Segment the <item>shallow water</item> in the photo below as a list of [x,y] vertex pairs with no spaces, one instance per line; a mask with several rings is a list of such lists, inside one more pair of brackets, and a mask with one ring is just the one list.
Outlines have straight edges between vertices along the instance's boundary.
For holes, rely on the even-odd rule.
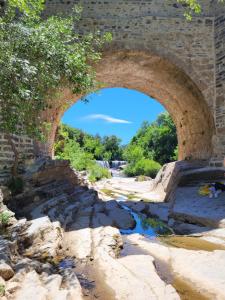
[[123,201],[119,200],[121,201],[118,201],[121,207],[130,212],[130,213],[133,217],[136,223],[135,227],[133,229],[121,230],[120,229],[121,234],[133,234],[137,233],[143,235],[153,238],[157,236],[157,234],[155,230],[149,225],[147,226],[143,224],[143,220],[140,215],[136,213],[131,209],[125,205],[121,203]]
[[211,252],[217,250],[225,250],[225,248],[224,246],[219,244],[215,244],[211,242],[201,239],[197,237],[185,236],[167,236],[165,237],[161,237],[159,238],[161,242],[169,246],[175,247],[177,248],[181,248],[189,250],[201,250]]

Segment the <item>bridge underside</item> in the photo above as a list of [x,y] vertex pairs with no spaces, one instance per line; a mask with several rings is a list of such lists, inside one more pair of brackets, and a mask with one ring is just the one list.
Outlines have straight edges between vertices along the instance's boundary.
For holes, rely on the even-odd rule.
[[[100,82],[103,82],[105,87],[122,87],[137,90],[146,94],[159,101],[168,111],[171,115],[176,125],[179,145],[179,160],[187,159],[192,160],[198,159],[209,160],[212,154],[212,138],[215,129],[212,116],[203,96],[197,87],[184,72],[161,57],[140,51],[121,50],[119,51],[107,51],[104,55],[102,60],[96,67],[97,77]],[[68,90],[63,90],[60,99],[52,110],[47,112],[45,116],[52,125],[52,130],[48,138],[48,142],[41,151],[49,155],[53,155],[53,146],[56,130],[61,117],[65,111],[65,105],[72,96]],[[74,98],[75,103],[79,97]]]

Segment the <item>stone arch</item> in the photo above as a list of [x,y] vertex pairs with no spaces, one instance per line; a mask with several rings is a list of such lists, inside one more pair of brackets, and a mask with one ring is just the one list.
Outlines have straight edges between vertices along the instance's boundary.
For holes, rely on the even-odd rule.
[[[105,52],[101,61],[96,67],[97,79],[104,84],[105,87],[120,87],[133,89],[144,93],[159,101],[168,111],[171,115],[176,125],[179,148],[179,160],[186,159],[197,159],[208,160],[211,158],[213,150],[212,140],[215,130],[213,118],[203,95],[198,87],[184,71],[165,59],[157,55],[148,52],[135,50],[109,50]],[[67,99],[75,98],[68,89],[61,92],[61,96],[54,108],[46,112],[45,118],[52,123],[52,129],[48,137],[48,142],[40,150],[50,156],[53,152],[53,146],[56,130],[59,122],[66,109],[65,106]],[[75,103],[81,96],[77,96],[72,103]]]

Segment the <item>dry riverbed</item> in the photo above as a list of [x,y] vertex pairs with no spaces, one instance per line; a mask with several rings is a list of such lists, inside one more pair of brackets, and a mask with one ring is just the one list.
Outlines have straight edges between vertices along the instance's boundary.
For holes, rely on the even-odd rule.
[[[181,299],[186,300],[225,299],[224,283],[225,279],[225,233],[223,227],[213,228],[200,223],[192,224],[188,223],[183,211],[182,219],[178,212],[173,213],[168,204],[159,201],[159,196],[154,203],[154,195],[149,192],[150,181],[140,183],[121,179],[100,182],[92,189],[83,184],[69,184],[64,181],[65,174],[58,180],[53,181],[39,174],[37,187],[32,180],[32,193],[28,192],[18,195],[14,202],[9,202],[9,206],[15,209],[16,217],[11,217],[10,224],[7,229],[7,234],[1,236],[0,245],[0,287],[1,299],[30,300],[82,300],[86,299],[113,300],[172,300]],[[185,236],[174,235],[159,237],[163,225],[172,227],[175,232],[185,233]],[[54,168],[59,167],[57,162],[46,166],[54,175]],[[20,207],[15,205],[20,198]],[[142,232],[137,234],[141,227]],[[152,196],[146,198],[147,194]],[[155,217],[162,220],[157,221]]]

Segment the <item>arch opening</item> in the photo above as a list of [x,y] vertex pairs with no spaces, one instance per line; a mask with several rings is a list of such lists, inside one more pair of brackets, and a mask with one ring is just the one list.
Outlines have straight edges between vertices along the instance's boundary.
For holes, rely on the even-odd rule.
[[[105,52],[101,61],[96,67],[97,80],[104,84],[104,87],[121,87],[139,91],[157,100],[164,106],[171,116],[177,128],[178,146],[178,159],[181,160],[187,159],[192,160],[210,160],[213,150],[212,139],[215,129],[213,118],[210,110],[200,90],[197,86],[183,71],[173,64],[166,60],[156,55],[140,51],[120,50],[122,51],[109,51]],[[59,99],[52,109],[46,112],[44,118],[52,124],[51,130],[48,135],[48,142],[40,150],[41,152],[51,156],[53,155],[53,147],[56,131],[61,118],[64,113],[68,108],[68,103],[72,104],[68,99],[74,98],[73,105],[81,96],[74,97],[69,89],[61,90],[61,94]]]

